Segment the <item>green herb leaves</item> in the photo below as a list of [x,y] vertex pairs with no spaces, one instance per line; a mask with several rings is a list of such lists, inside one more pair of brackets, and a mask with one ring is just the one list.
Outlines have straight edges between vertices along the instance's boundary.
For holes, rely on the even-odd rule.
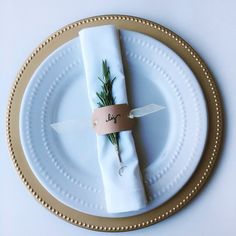
[[[101,91],[96,93],[97,96],[99,100],[99,102],[97,103],[99,107],[101,107],[113,105],[115,104],[115,97],[113,97],[112,90],[113,84],[116,78],[117,77],[111,78],[109,65],[108,67],[107,62],[108,61],[104,60],[102,62],[102,70],[103,74],[102,78],[98,77],[102,84],[101,89]],[[120,163],[122,162],[121,160],[119,146],[119,133],[117,132],[115,133],[108,134],[105,136],[107,136],[109,140],[115,147],[118,157]]]

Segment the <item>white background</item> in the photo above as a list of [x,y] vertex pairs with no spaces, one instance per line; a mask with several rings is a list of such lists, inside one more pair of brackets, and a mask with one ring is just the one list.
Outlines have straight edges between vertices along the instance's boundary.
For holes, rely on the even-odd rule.
[[53,235],[60,236],[71,235],[114,235],[114,234],[94,232],[81,229],[63,221],[52,214],[38,203],[31,195],[21,181],[17,174],[9,157],[5,135],[5,115],[8,93],[17,73],[23,62],[33,49],[50,34],[67,24],[85,17],[102,14],[128,14],[146,18],[160,23],[179,34],[196,49],[206,62],[214,75],[222,95],[225,108],[225,143],[220,159],[212,177],[207,185],[199,195],[183,210],[166,220],[149,228],[122,234],[127,235],[162,235],[167,236],[172,235],[179,236],[192,235],[190,236],[221,235],[232,236],[236,235],[236,161],[235,157],[236,139],[236,58],[236,5],[234,0],[200,0],[196,1],[190,0],[180,0],[176,1],[166,0],[85,0],[40,0],[29,1],[0,0],[0,236],[22,236],[35,235],[46,236]]

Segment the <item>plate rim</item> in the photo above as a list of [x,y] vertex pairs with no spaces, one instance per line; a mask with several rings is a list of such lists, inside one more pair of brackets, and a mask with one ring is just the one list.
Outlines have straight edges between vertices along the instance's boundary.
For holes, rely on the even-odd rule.
[[[200,57],[189,44],[180,37],[168,29],[154,22],[144,19],[132,16],[122,15],[101,15],[79,20],[64,27],[50,36],[42,43],[38,46],[25,62],[18,74],[10,94],[7,111],[7,137],[10,154],[17,171],[24,183],[37,200],[49,210],[58,216],[69,222],[84,228],[100,231],[127,231],[145,227],[161,221],[178,211],[190,201],[199,191],[206,182],[218,158],[223,137],[223,109],[221,103],[220,96],[211,74]],[[129,29],[146,34],[157,39],[169,47],[182,58],[192,71],[196,77],[205,97],[207,103],[208,117],[208,129],[207,142],[205,149],[200,162],[195,172],[186,185],[172,198],[162,205],[149,212],[130,217],[118,218],[110,218],[94,216],[74,210],[60,202],[49,194],[40,184],[32,172],[24,156],[19,137],[19,115],[20,105],[23,93],[32,75],[39,65],[45,58],[49,54],[63,44],[77,35],[78,31],[85,27],[100,25],[105,24],[115,24],[118,28]]]

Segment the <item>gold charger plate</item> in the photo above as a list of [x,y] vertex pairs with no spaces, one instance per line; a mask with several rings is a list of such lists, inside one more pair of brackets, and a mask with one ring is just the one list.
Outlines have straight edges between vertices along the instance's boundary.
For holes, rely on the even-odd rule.
[[[131,16],[115,15],[108,15],[104,16],[97,16],[78,21],[68,25],[53,34],[37,47],[33,53],[28,58],[22,67],[15,81],[12,89],[10,95],[7,113],[7,135],[10,154],[17,171],[25,185],[37,200],[45,207],[56,215],[73,224],[88,229],[100,231],[127,231],[142,228],[159,222],[174,214],[186,205],[200,190],[207,181],[210,174],[218,158],[223,135],[223,114],[222,107],[218,90],[212,76],[200,56],[180,37],[168,29],[156,23],[143,19]],[[85,27],[93,26],[113,23],[118,28],[126,29],[136,31],[150,36],[162,42],[176,52],[188,65],[195,75],[204,93],[206,99],[209,119],[208,134],[205,149],[198,167],[189,181],[175,196],[160,206],[148,212],[136,216],[120,218],[114,218],[98,217],[86,214],[75,210],[61,203],[45,190],[33,174],[24,155],[20,141],[19,130],[19,114],[21,101],[26,87],[30,80],[32,75],[42,61],[57,48],[78,35],[78,31]]]

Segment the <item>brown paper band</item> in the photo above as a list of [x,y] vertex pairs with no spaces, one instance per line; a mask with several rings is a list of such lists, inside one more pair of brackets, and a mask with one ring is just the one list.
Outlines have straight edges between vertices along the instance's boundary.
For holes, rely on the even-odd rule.
[[128,116],[130,111],[130,107],[126,104],[118,104],[116,105],[107,106],[99,108],[98,108],[94,110],[92,118],[93,122],[93,126],[95,130],[95,132],[99,135],[103,135],[127,130],[131,130],[134,124],[134,119],[130,119]]

